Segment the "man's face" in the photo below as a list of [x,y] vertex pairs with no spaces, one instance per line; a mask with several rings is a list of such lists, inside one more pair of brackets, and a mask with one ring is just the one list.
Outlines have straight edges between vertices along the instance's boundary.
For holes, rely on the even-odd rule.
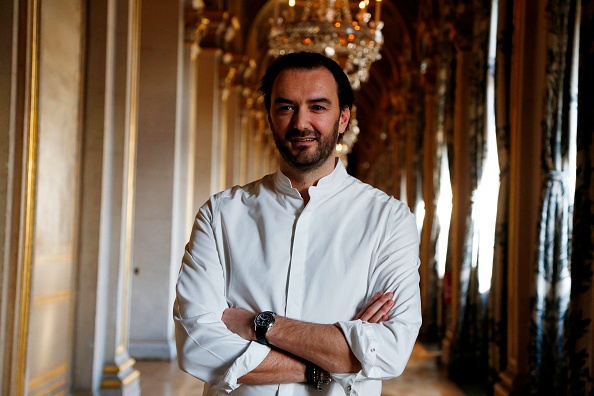
[[340,109],[337,91],[337,84],[331,72],[322,67],[314,70],[284,69],[276,78],[272,89],[269,122],[276,145],[285,163],[296,170],[305,171],[316,169],[331,162],[333,168],[334,164],[335,151],[338,135],[345,131],[351,113],[348,108]]

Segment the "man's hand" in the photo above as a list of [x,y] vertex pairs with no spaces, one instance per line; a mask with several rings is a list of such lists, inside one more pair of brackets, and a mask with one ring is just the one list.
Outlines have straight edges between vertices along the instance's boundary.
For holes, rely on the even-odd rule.
[[234,333],[249,341],[256,341],[255,332],[254,319],[256,314],[243,309],[235,308],[228,308],[223,311],[222,320],[228,329]]
[[359,319],[371,323],[378,323],[386,321],[389,319],[388,313],[394,304],[393,297],[394,293],[390,292],[378,291],[357,314],[353,319],[358,320]]

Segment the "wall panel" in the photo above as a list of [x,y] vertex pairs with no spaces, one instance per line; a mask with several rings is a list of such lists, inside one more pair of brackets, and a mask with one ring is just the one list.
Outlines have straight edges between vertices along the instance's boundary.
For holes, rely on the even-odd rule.
[[81,2],[74,0],[55,0],[41,3],[40,16],[40,35],[38,169],[36,190],[32,279],[32,297],[27,364],[29,394],[58,394],[66,392],[71,382],[71,360],[74,304],[76,300],[74,279],[75,269],[78,197],[78,170],[80,129],[82,13]]

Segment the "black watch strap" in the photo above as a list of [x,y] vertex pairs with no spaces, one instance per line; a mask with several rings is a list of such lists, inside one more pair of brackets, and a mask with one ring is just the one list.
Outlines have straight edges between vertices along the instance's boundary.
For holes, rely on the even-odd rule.
[[261,327],[257,326],[255,330],[257,342],[264,345],[269,345],[269,344],[266,338],[266,334],[269,328],[265,327]]

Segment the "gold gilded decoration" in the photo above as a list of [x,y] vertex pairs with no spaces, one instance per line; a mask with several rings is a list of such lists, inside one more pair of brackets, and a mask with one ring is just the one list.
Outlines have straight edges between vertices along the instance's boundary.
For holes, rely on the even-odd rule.
[[134,370],[121,379],[103,379],[101,382],[101,389],[119,389],[126,386],[139,379],[141,373],[137,370]]
[[106,365],[103,370],[104,373],[109,374],[116,374],[120,372],[122,372],[133,367],[136,361],[132,358],[129,358],[128,360],[118,366],[114,365]]
[[39,14],[40,8],[38,0],[30,0],[31,12],[29,13],[30,39],[29,50],[30,54],[29,97],[26,139],[26,166],[24,200],[24,214],[23,235],[20,258],[22,271],[20,280],[19,311],[19,321],[17,345],[17,357],[15,381],[17,395],[24,395],[25,391],[26,366],[27,360],[29,318],[31,291],[31,279],[33,255],[36,174],[38,129],[38,104],[39,82],[39,31],[40,27]]
[[[42,387],[42,385],[46,384],[67,373],[68,369],[68,364],[61,364],[55,368],[35,378],[30,379],[28,385],[29,389],[34,393],[34,390]],[[59,382],[60,385],[64,383],[67,379],[65,378]],[[48,388],[43,388],[46,390]]]

